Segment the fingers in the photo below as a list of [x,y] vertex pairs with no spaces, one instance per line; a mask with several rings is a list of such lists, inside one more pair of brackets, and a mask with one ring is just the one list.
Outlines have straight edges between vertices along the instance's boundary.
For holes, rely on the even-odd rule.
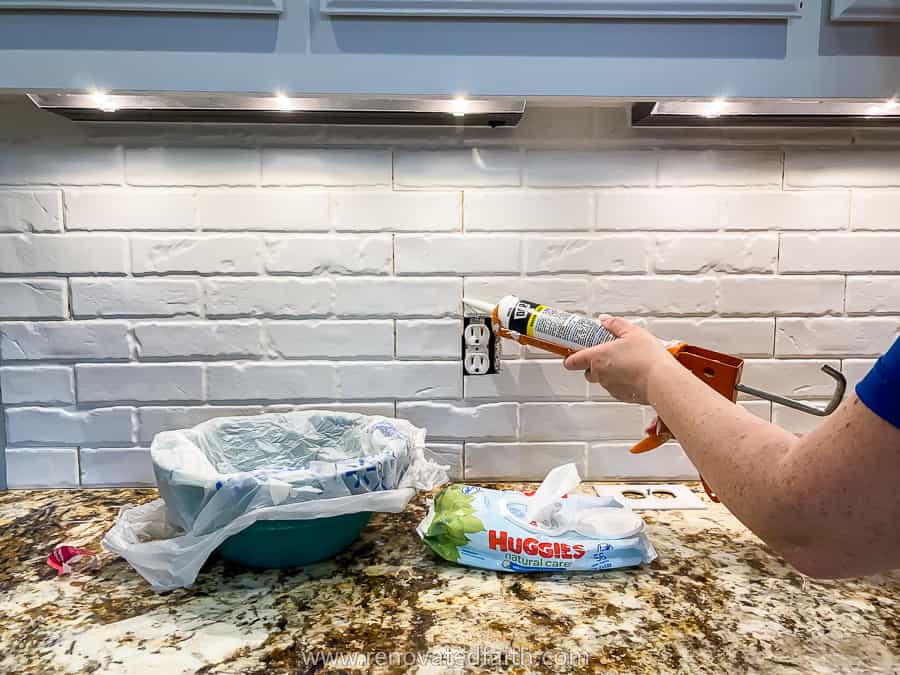
[[633,327],[631,323],[620,317],[601,317],[601,324],[616,337],[621,337],[628,333]]
[[566,358],[564,362],[564,367],[568,370],[589,370],[592,358],[591,355],[591,349],[584,349],[573,354]]

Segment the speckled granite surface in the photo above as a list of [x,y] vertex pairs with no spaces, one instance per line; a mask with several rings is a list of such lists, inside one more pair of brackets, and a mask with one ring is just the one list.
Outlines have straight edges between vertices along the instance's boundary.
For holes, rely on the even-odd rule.
[[[424,498],[417,498],[402,515],[377,515],[357,543],[337,559],[295,571],[249,572],[218,560],[208,563],[194,588],[158,595],[123,561],[103,552],[99,570],[82,576],[61,578],[43,561],[52,546],[63,541],[96,549],[120,504],[154,499],[154,490],[0,492],[0,672],[308,673],[355,670],[353,664],[369,672],[577,671],[662,672],[900,672],[900,573],[858,581],[818,582],[806,579],[781,563],[719,505],[705,511],[644,512],[659,559],[643,569],[574,575],[505,575],[458,567],[437,559],[416,537],[414,527],[424,514]],[[345,660],[322,664],[330,656]]]

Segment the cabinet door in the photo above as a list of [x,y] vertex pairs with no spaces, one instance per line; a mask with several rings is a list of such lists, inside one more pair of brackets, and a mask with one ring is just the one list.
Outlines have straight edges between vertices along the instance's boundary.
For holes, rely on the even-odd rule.
[[846,22],[869,22],[900,21],[900,0],[832,0],[832,10],[831,17],[833,21]]
[[55,10],[78,11],[129,11],[152,12],[189,12],[214,14],[229,13],[262,14],[281,14],[283,0],[0,0],[0,10]]

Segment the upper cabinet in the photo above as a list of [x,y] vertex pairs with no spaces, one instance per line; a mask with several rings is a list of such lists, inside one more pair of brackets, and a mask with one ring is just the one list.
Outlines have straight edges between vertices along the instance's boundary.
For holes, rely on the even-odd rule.
[[217,14],[225,13],[260,14],[279,14],[283,11],[282,0],[0,0],[0,9],[38,10],[93,11],[176,12],[183,12]]
[[832,0],[832,9],[831,16],[832,20],[840,22],[882,22],[886,21],[895,22],[900,21],[900,0]]

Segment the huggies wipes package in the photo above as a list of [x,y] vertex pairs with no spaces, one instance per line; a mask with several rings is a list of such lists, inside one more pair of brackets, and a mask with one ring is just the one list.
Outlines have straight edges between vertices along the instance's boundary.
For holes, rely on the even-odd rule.
[[569,464],[552,470],[535,493],[496,490],[460,484],[451,485],[436,495],[427,515],[416,530],[425,543],[444,559],[465,565],[493,570],[514,572],[561,571],[592,571],[634,566],[654,560],[657,554],[645,533],[644,521],[626,505],[611,497],[595,497],[567,493],[580,482],[575,465]]

